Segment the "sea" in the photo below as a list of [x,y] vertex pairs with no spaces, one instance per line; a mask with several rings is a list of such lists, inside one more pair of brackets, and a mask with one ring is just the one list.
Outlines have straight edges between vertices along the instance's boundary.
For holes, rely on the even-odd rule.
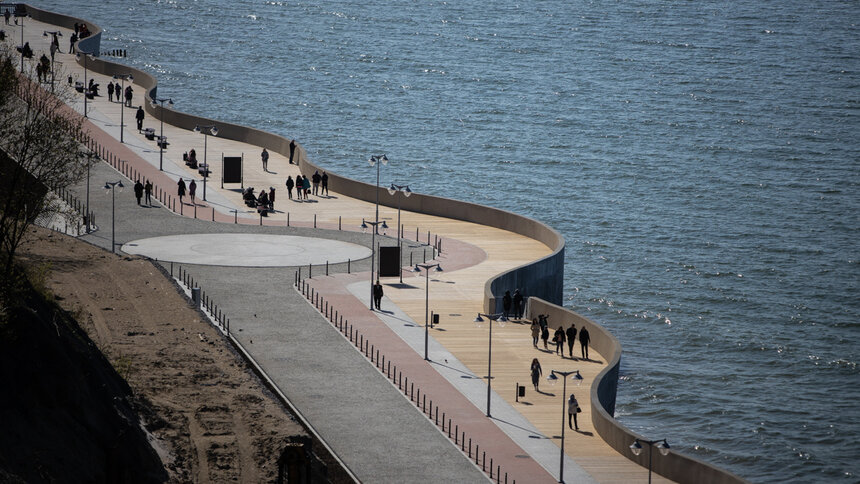
[[667,439],[672,448],[720,466],[754,482],[860,482],[860,265],[860,29],[860,4],[856,1],[726,1],[454,0],[277,1],[257,0],[44,0],[35,5],[94,21],[105,29],[101,48],[128,50],[124,62],[153,73],[159,80],[159,96],[173,98],[179,110],[268,130],[299,141],[315,163],[341,174],[373,183],[376,173],[366,159],[383,152],[392,161],[381,170],[381,184],[408,184],[412,190],[494,206],[540,219],[566,237],[564,304],[607,327],[624,345],[615,417],[649,439]]

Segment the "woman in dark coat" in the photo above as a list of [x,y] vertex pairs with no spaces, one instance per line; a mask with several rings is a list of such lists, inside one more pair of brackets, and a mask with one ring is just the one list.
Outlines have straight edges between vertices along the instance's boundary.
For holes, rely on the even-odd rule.
[[530,369],[532,382],[536,391],[540,391],[538,389],[540,377],[542,376],[542,369],[540,364],[537,358],[534,358],[531,364],[531,368]]
[[558,326],[560,327],[555,331],[554,336],[554,341],[556,344],[556,354],[560,354],[563,356],[564,343],[566,338],[565,336],[565,332],[562,326]]
[[548,326],[543,326],[541,332],[541,337],[545,349],[548,349],[548,345],[549,333]]
[[183,202],[183,197],[185,196],[186,192],[186,186],[184,180],[180,178],[179,182],[178,183],[178,189],[177,193],[180,200],[180,204],[184,203]]
[[510,311],[512,302],[512,298],[510,292],[511,291],[506,291],[503,297],[503,317],[508,318]]

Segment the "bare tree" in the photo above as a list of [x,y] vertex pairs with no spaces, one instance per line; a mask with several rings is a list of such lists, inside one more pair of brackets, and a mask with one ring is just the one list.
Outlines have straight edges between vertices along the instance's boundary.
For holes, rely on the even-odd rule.
[[14,271],[14,256],[29,226],[53,206],[45,202],[49,190],[65,187],[81,179],[87,166],[79,160],[79,140],[84,118],[66,104],[72,98],[67,85],[52,94],[34,80],[34,66],[28,65],[23,76],[17,73],[9,49],[0,49],[0,271],[7,277]]

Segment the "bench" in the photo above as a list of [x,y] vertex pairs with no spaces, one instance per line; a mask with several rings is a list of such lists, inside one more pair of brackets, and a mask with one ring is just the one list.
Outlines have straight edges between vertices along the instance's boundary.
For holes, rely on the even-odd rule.
[[206,164],[200,163],[198,167],[198,173],[204,177],[208,177],[211,173],[211,172],[208,168],[208,164]]
[[169,143],[166,136],[158,136],[157,139],[157,145],[162,149],[167,149],[167,147]]
[[154,140],[155,138],[155,132],[154,128],[145,128],[143,131],[144,136],[149,140]]
[[82,93],[84,92],[84,84],[80,81],[76,81],[74,87],[74,88],[77,92]]

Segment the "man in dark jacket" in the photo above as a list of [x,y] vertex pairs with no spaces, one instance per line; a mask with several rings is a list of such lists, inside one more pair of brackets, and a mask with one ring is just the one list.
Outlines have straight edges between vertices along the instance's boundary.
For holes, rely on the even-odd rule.
[[572,359],[574,358],[572,353],[574,345],[576,340],[577,330],[572,322],[570,327],[566,331],[567,341],[568,343],[569,355]]
[[589,360],[588,353],[588,347],[590,340],[590,336],[586,328],[584,326],[579,332],[579,337],[580,341],[582,358],[586,360]]

